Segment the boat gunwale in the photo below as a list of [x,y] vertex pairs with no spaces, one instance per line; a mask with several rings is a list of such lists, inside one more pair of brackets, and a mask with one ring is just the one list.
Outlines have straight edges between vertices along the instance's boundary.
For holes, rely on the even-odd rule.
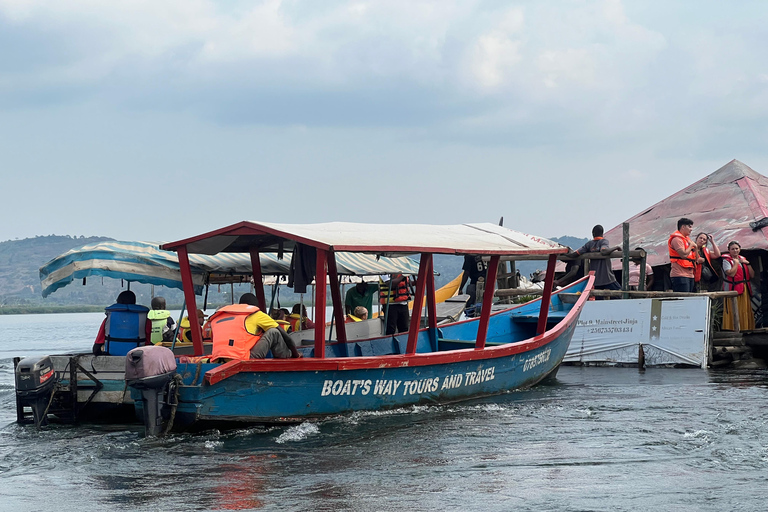
[[[209,370],[204,375],[203,382],[212,385],[238,373],[277,372],[355,370],[439,365],[444,364],[493,359],[515,355],[537,349],[549,343],[562,334],[576,319],[588,298],[594,282],[594,272],[572,284],[574,285],[587,281],[583,292],[565,316],[550,329],[539,335],[523,340],[497,345],[486,346],[482,349],[472,348],[457,349],[448,351],[407,354],[395,354],[375,356],[287,359],[239,360],[231,361]],[[508,309],[492,313],[493,316],[506,313]],[[479,321],[477,319],[470,319],[463,322]]]

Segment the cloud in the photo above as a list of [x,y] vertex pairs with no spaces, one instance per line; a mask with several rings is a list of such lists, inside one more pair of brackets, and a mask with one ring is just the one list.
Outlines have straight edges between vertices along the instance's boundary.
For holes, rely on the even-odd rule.
[[[768,104],[761,51],[766,37],[758,27],[745,27],[740,33],[724,30],[716,15],[685,24],[698,7],[675,7],[660,19],[652,14],[667,6],[659,1],[641,9],[612,0],[553,3],[501,3],[482,1],[371,0],[318,2],[307,0],[263,0],[259,2],[215,2],[210,0],[128,1],[101,2],[86,0],[52,3],[39,0],[0,0],[0,109],[36,108],[42,105],[90,102],[118,109],[191,113],[224,125],[387,127],[414,128],[446,141],[462,135],[468,141],[521,140],[531,143],[583,147],[588,139],[619,145],[655,143],[660,151],[680,140],[687,151],[712,147],[701,127],[746,118],[759,126]],[[708,3],[707,9],[729,15],[727,8]]]

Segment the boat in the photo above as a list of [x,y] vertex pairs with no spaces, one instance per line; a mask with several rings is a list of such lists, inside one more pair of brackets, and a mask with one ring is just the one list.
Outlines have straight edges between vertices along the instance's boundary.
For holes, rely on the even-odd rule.
[[[192,336],[195,356],[162,362],[173,370],[163,373],[139,373],[127,382],[148,435],[218,427],[236,427],[247,424],[293,423],[357,411],[374,411],[414,405],[453,402],[529,387],[554,376],[565,354],[580,313],[595,280],[592,274],[561,290],[577,300],[565,300],[552,289],[556,257],[569,249],[549,240],[490,224],[436,225],[399,225],[347,223],[287,224],[245,221],[162,246],[178,253],[186,301],[194,308],[195,298],[188,257],[195,254],[246,253],[253,259],[254,282],[261,283],[258,254],[277,250],[298,251],[315,261],[315,280],[329,280],[336,328],[335,340],[326,337],[324,310],[320,307],[313,331],[301,331],[300,358],[245,360],[212,363],[204,357],[201,330],[193,325]],[[338,251],[383,256],[420,255],[413,311],[420,311],[426,302],[427,326],[421,328],[419,316],[412,316],[408,332],[350,340],[347,336],[336,258]],[[479,317],[438,326],[436,319],[435,290],[432,258],[433,254],[480,255],[489,259],[487,282],[494,283],[500,258],[507,256],[548,258],[543,297],[522,305],[493,307],[494,287],[486,287]],[[126,359],[165,357],[156,350],[134,349]],[[326,304],[326,287],[315,288],[315,304]],[[256,287],[259,308],[266,307],[264,290]]]
[[[95,422],[122,423],[136,421],[134,402],[125,385],[125,356],[95,355],[90,352],[84,353],[57,354],[30,358],[14,357],[14,366],[18,423],[40,426],[48,422]],[[133,241],[110,241],[91,244],[70,250],[54,258],[39,269],[43,298],[74,282],[82,282],[94,276],[125,280],[129,285],[134,282],[183,289],[178,257],[175,252],[161,250],[159,242]],[[217,255],[192,255],[188,268],[193,291],[200,294],[207,285],[249,281],[253,276],[251,255],[221,253]],[[377,275],[397,272],[414,275],[419,271],[417,263],[407,258],[377,258],[363,254],[343,253],[339,255],[339,269],[347,275]],[[258,263],[264,282],[286,274],[290,270],[291,254],[262,252],[259,256]],[[191,346],[184,344],[173,344],[172,351],[178,356],[191,352]],[[210,343],[202,349],[210,354]]]

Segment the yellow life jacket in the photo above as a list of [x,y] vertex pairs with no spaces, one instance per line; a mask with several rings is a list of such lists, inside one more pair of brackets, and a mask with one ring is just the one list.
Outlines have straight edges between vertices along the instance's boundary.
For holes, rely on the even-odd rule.
[[150,310],[147,314],[147,319],[151,321],[151,330],[150,341],[154,344],[158,344],[163,342],[163,335],[164,331],[167,326],[167,320],[171,317],[171,313],[166,310]]

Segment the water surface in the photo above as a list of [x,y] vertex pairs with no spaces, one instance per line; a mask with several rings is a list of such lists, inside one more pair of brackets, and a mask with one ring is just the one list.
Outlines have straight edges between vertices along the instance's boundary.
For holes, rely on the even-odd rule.
[[764,410],[768,393],[768,371],[718,371],[671,369],[649,370],[563,367],[554,384],[450,406],[413,407],[392,412],[351,414],[292,426],[173,436],[165,439],[142,439],[139,425],[108,425],[52,426],[41,431],[15,424],[12,356],[89,350],[103,314],[0,316],[0,483],[3,495],[0,510],[27,510],[44,507],[82,511],[125,510],[334,510],[368,511],[437,510],[765,510],[768,493],[768,426]]

